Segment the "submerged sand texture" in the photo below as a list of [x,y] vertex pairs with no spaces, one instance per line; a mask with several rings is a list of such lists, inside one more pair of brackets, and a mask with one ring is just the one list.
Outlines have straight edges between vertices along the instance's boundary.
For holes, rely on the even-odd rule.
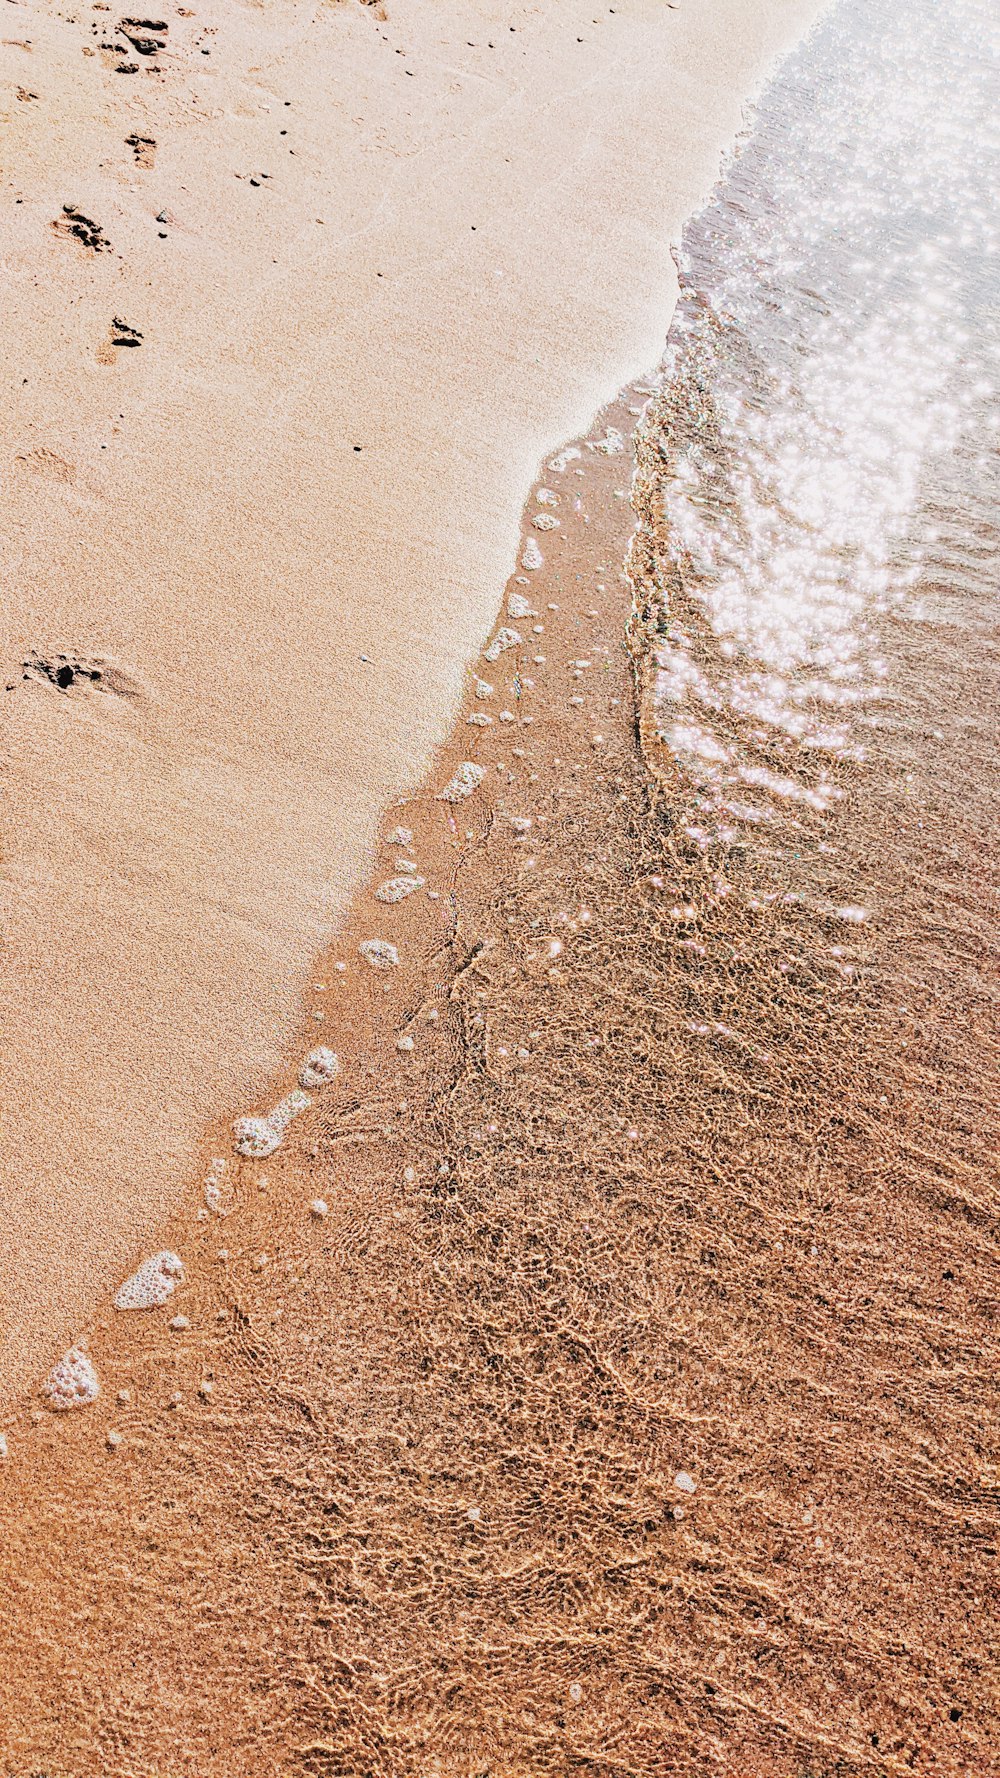
[[[3,417],[2,804],[0,1383],[8,1393],[46,1371],[179,1193],[207,1118],[251,1105],[286,1041],[312,953],[337,920],[362,869],[378,809],[417,780],[457,703],[464,669],[490,622],[514,551],[523,493],[542,450],[579,429],[607,391],[659,354],[674,285],[668,245],[739,123],[740,105],[772,55],[817,7],[804,1],[530,6],[391,3],[384,10],[279,4],[171,6],[125,40],[103,4],[62,16],[40,5],[7,4],[2,61],[9,270],[2,355],[11,400]],[[54,682],[74,662],[92,676]]]

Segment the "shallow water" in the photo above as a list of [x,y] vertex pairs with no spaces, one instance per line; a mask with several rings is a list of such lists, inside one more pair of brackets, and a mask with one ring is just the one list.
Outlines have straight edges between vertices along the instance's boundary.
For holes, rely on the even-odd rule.
[[[913,676],[925,677],[930,625],[941,719],[947,722],[972,636],[995,605],[989,546],[996,502],[1000,124],[997,14],[988,4],[842,0],[786,64],[708,206],[688,225],[680,258],[682,293],[664,364],[667,386],[647,443],[648,506],[658,530],[654,569],[664,593],[653,690],[657,725],[685,796],[688,832],[707,852],[748,842],[785,845],[804,819],[831,810],[858,767],[883,754]],[[909,768],[908,745],[899,734],[889,751]],[[950,750],[967,751],[964,713]]]
[[[997,534],[1000,187],[1000,38],[994,9],[975,0],[949,6],[840,0],[780,72],[708,206],[688,225],[679,259],[683,292],[665,355],[662,386],[641,429],[636,495],[641,521],[632,560],[645,662],[647,756],[668,790],[688,886],[673,913],[687,932],[704,918],[765,919],[770,939],[740,939],[750,972],[730,1023],[706,1012],[691,1031],[753,1043],[772,945],[786,981],[805,970],[827,985],[800,1041],[813,1067],[845,1082],[847,1108],[863,1101],[861,1051],[899,1079],[902,1147],[922,1117],[943,1127],[971,1093],[979,1108],[968,1164],[988,1168],[997,1064],[996,939]],[[837,988],[855,983],[868,1005],[858,1036],[838,1027]],[[702,997],[710,1004],[711,950],[687,937],[705,961]]]

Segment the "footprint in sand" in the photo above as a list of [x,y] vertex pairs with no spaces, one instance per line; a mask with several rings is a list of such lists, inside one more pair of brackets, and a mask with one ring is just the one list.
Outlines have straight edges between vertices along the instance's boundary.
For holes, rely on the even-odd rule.
[[139,167],[145,170],[152,170],[155,163],[155,152],[157,144],[154,138],[133,133],[126,138],[126,145],[132,149],[135,162]]
[[144,56],[153,56],[166,47],[166,36],[169,28],[166,21],[154,19],[122,18],[117,28],[117,34],[125,40],[137,54]]
[[36,474],[61,482],[70,483],[75,481],[77,472],[76,467],[46,447],[38,447],[27,452],[17,453],[14,460],[17,465]]
[[82,658],[76,655],[61,653],[45,656],[33,653],[23,661],[21,679],[48,684],[65,693],[75,689],[88,689],[132,699],[142,696],[143,688],[136,677],[103,657]]
[[112,321],[108,336],[99,346],[97,352],[98,363],[111,364],[115,363],[117,350],[123,348],[139,348],[143,342],[143,336],[140,331],[132,327],[121,318],[116,316]]
[[94,253],[109,251],[112,245],[104,234],[101,225],[86,217],[76,204],[63,204],[63,214],[50,224],[56,234],[63,238],[76,240]]

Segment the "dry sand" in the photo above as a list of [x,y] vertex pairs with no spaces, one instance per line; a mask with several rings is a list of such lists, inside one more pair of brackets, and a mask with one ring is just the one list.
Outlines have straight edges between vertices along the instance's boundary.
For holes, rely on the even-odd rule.
[[[581,427],[607,391],[659,355],[674,283],[668,249],[770,57],[818,7],[809,0],[511,6],[390,1],[388,8],[216,5],[158,9],[123,38],[107,5],[57,10],[7,1],[2,52],[6,253],[2,667],[2,1075],[0,1079],[0,1379],[6,1400],[49,1366],[189,1184],[205,1122],[252,1106],[288,1044],[313,953],[336,926],[369,858],[378,810],[418,781],[456,709],[466,665],[490,623],[513,557],[524,490],[544,450]],[[52,678],[74,662],[80,671],[65,691]]]

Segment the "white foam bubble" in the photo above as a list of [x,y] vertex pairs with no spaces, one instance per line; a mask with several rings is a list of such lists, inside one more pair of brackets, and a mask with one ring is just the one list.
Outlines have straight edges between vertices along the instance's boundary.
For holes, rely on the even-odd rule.
[[301,1087],[315,1089],[331,1083],[341,1071],[337,1054],[325,1046],[318,1046],[308,1053],[299,1070],[299,1079]]
[[419,888],[424,886],[425,879],[417,875],[404,875],[385,880],[375,891],[375,897],[378,901],[391,904],[400,902]]
[[522,639],[517,631],[508,627],[502,627],[484,651],[484,658],[491,662],[495,662],[502,653],[521,645]]
[[511,592],[508,596],[507,603],[507,613],[513,620],[522,620],[528,617],[537,615],[529,599],[520,594]]
[[385,845],[396,845],[407,849],[413,843],[413,832],[410,828],[403,826],[397,826],[386,836]]
[[209,1212],[219,1215],[226,1215],[226,1211],[222,1199],[222,1186],[226,1163],[224,1157],[214,1157],[204,1181],[205,1204]]
[[539,513],[533,516],[532,523],[534,528],[540,531],[550,531],[560,527],[560,520],[553,515],[546,513]]
[[292,1120],[312,1103],[307,1092],[298,1089],[294,1089],[278,1103],[269,1114],[269,1120],[283,1132]]
[[620,454],[625,450],[625,439],[622,433],[614,428],[608,427],[603,438],[598,440],[588,441],[588,449],[609,456]]
[[42,1396],[49,1408],[58,1412],[81,1408],[93,1402],[100,1393],[99,1379],[91,1360],[79,1346],[71,1347],[53,1368],[42,1387]]
[[438,799],[454,803],[464,800],[478,788],[485,775],[485,768],[471,761],[465,761],[457,769],[453,777],[438,795]]
[[114,1307],[118,1310],[149,1309],[160,1306],[167,1301],[184,1278],[184,1266],[178,1255],[170,1250],[162,1250],[144,1261],[135,1272],[121,1285],[114,1298]]
[[250,1158],[267,1158],[279,1148],[289,1122],[311,1103],[307,1092],[295,1089],[265,1116],[238,1118],[233,1125],[234,1142],[238,1152]]
[[283,1131],[274,1127],[266,1117],[243,1117],[233,1123],[233,1132],[236,1149],[241,1154],[250,1158],[266,1158],[275,1152],[281,1143]]
[[551,459],[548,466],[550,470],[556,473],[563,473],[570,462],[582,457],[582,450],[577,446],[569,446],[552,459]]
[[532,572],[542,567],[544,559],[541,551],[535,539],[530,537],[525,542],[521,557],[521,565],[525,570]]
[[468,726],[472,726],[483,727],[492,725],[493,717],[485,713],[475,712],[468,716],[466,720]]
[[399,953],[395,946],[383,939],[369,939],[359,944],[359,952],[363,959],[373,967],[383,969],[394,967],[399,961]]
[[475,682],[474,691],[475,696],[479,699],[486,699],[494,695],[494,687],[490,684],[478,677]]

